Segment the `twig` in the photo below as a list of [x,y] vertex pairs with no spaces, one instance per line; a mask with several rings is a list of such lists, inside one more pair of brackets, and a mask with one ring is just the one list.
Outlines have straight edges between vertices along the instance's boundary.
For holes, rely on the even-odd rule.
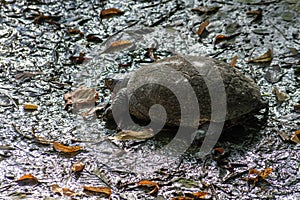
[[17,127],[15,123],[12,123],[12,125],[17,133],[18,133],[23,137],[30,140],[33,139],[33,138],[25,134]]
[[9,94],[2,90],[1,89],[0,93],[2,93],[10,99],[11,102],[12,100],[12,104],[17,108],[18,108],[18,106],[15,101]]

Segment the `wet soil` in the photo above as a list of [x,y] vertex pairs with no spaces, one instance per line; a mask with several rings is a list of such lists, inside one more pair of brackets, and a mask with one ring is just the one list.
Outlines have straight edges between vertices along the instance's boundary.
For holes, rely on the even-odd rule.
[[[112,189],[111,199],[171,199],[191,192],[208,191],[213,199],[300,199],[300,167],[299,145],[289,140],[300,127],[299,100],[300,90],[299,84],[300,16],[299,1],[257,1],[253,0],[217,1],[93,1],[76,1],[13,0],[0,2],[0,158],[0,199],[71,199],[66,196],[62,197],[51,190],[51,185],[55,184],[80,192],[83,185],[108,186]],[[74,90],[83,84],[95,88],[99,93],[98,106],[105,105],[110,100],[110,92],[103,88],[103,78],[109,74],[132,71],[142,65],[153,62],[153,57],[148,56],[149,48],[154,48],[158,59],[177,53],[209,56],[230,63],[234,55],[238,56],[236,67],[243,73],[256,81],[269,105],[267,121],[261,124],[260,120],[250,120],[244,126],[228,130],[216,146],[224,149],[228,153],[223,160],[213,155],[199,158],[197,151],[201,145],[201,138],[195,141],[188,151],[178,160],[167,162],[164,155],[151,157],[151,162],[146,165],[143,161],[150,152],[164,146],[170,139],[167,131],[147,141],[117,141],[107,138],[116,134],[116,130],[107,129],[101,117],[90,116],[85,118],[77,112],[67,112],[64,108],[64,94]],[[84,151],[76,154],[63,154],[54,150],[52,144],[42,144],[34,138],[32,131],[38,136],[69,145],[79,145],[84,147]],[[273,172],[264,180],[260,180],[254,187],[247,180],[248,170],[253,168],[262,171],[267,168],[272,168]],[[134,184],[144,178],[157,182],[160,188],[156,194],[151,195]],[[40,184],[34,186],[18,185],[16,180],[28,172],[38,178]],[[100,19],[100,13],[103,8],[119,8],[125,14],[106,19]],[[247,61],[265,53],[268,49],[272,49],[273,57],[272,62],[262,63],[248,63]],[[219,6],[219,11],[199,14],[190,10],[199,6]],[[72,174],[69,170],[73,162],[85,162],[85,170],[80,174]],[[289,99],[280,102],[272,91],[276,85],[280,91],[289,95]],[[111,48],[112,41],[131,40],[134,45]],[[206,20],[210,22],[200,40],[196,33],[200,24]],[[215,44],[215,36],[238,34],[230,40]],[[246,12],[262,9],[262,17],[256,20]],[[33,103],[39,106],[35,111],[24,110],[23,103]],[[74,199],[107,199],[107,197],[83,195]],[[84,51],[84,61],[73,59]],[[153,171],[150,164],[161,165],[160,170]],[[87,38],[91,33],[98,38],[92,41]],[[69,29],[78,29],[77,33],[71,34]]]

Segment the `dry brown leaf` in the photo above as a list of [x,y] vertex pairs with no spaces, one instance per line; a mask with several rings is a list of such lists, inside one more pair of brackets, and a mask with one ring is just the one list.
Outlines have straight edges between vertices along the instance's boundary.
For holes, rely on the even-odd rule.
[[77,29],[69,29],[66,31],[70,34],[74,34],[72,35],[77,34],[78,34],[83,37],[84,35],[84,33]]
[[35,185],[39,183],[38,179],[34,176],[31,174],[26,174],[24,175],[17,180],[18,184],[21,185]]
[[179,196],[181,197],[175,197],[171,199],[173,200],[195,200],[195,198],[189,197],[183,197]]
[[193,196],[197,198],[202,199],[207,198],[208,194],[209,195],[211,194],[207,192],[196,192],[191,194],[193,195]]
[[24,109],[27,110],[37,110],[38,108],[39,107],[35,104],[29,103],[24,103],[23,106]]
[[262,55],[258,57],[257,57],[254,59],[249,60],[248,63],[255,63],[270,62],[273,58],[273,56],[272,49],[270,49]]
[[67,111],[69,107],[73,105],[73,107],[77,110],[87,107],[94,107],[96,102],[98,99],[98,92],[93,88],[88,88],[84,86],[82,86],[78,88],[73,92],[67,93],[64,96],[65,104],[65,108]]
[[272,168],[267,168],[263,170],[259,175],[262,179],[264,179],[269,176],[272,172]]
[[78,196],[81,194],[77,193],[74,191],[68,188],[63,188],[56,184],[55,184],[51,186],[53,192],[57,194],[60,194],[61,196],[65,195],[66,196],[72,196],[70,197]]
[[239,56],[235,55],[232,60],[230,64],[231,67],[235,67],[237,62],[238,57]]
[[221,34],[216,36],[215,39],[214,45],[215,43],[215,45],[227,40],[230,40],[239,35],[241,33],[236,33],[228,36],[224,35]]
[[129,40],[117,40],[119,41],[115,41],[109,44],[105,50],[104,49],[103,53],[112,53],[117,51],[121,51],[133,45],[133,43]]
[[149,187],[153,187],[155,188],[148,193],[149,194],[151,195],[157,193],[159,189],[159,187],[157,183],[147,180],[143,180],[139,182],[138,183],[139,186]]
[[74,153],[79,151],[82,150],[83,147],[81,146],[66,146],[62,144],[57,142],[53,142],[53,146],[55,150],[60,152],[67,153]]
[[283,92],[279,91],[279,88],[276,86],[275,86],[272,92],[275,93],[276,96],[278,101],[281,102],[283,102],[289,99],[290,98],[288,94]]
[[204,22],[200,24],[202,25],[200,25],[198,30],[197,33],[200,38],[202,34],[205,29],[209,24],[209,22],[207,21]]
[[298,144],[300,144],[300,140],[299,136],[300,134],[300,130],[296,130],[294,134],[291,138],[290,140]]
[[117,133],[116,134],[112,139],[121,140],[143,140],[148,139],[154,137],[154,134],[152,129],[146,129],[148,130],[139,131],[127,130],[123,130]]
[[74,163],[71,167],[71,169],[70,167],[71,172],[79,172],[83,171],[83,170],[85,166],[85,164],[81,162],[77,162],[79,163]]
[[124,14],[124,12],[116,8],[110,8],[108,9],[103,9],[100,14],[100,17],[101,19],[115,17],[113,16],[118,16]]
[[102,187],[104,186],[99,187],[87,186],[83,186],[85,192],[86,191],[96,193],[102,193],[108,195],[106,196],[110,196],[112,193],[111,189],[108,187]]

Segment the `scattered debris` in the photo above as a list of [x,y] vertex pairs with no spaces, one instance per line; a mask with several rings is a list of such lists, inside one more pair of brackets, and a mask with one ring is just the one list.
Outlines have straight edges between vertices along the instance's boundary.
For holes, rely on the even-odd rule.
[[101,193],[107,195],[109,197],[111,196],[112,192],[110,188],[109,187],[99,186],[101,187],[87,186],[83,186],[84,192],[87,193],[91,194],[92,193]]
[[154,134],[152,129],[147,129],[145,130],[139,131],[127,130],[123,130],[119,132],[113,137],[112,138],[116,140],[143,140],[148,139],[154,137]]
[[38,108],[39,107],[35,104],[29,103],[24,103],[23,106],[24,110],[37,110]]
[[53,145],[53,147],[56,151],[66,153],[74,153],[79,151],[82,150],[83,147],[81,146],[66,146],[60,143],[56,142],[54,142]]
[[230,64],[231,67],[235,67],[237,62],[238,57],[236,54],[232,59],[231,63]]
[[273,57],[272,49],[270,49],[262,55],[254,59],[252,59],[246,62],[251,63],[259,63],[268,62],[272,61]]
[[192,11],[194,11],[200,14],[213,14],[217,12],[221,7],[215,6],[210,7],[206,6],[198,6],[200,7],[193,8]]
[[73,164],[70,169],[71,171],[71,172],[75,173],[80,172],[82,172],[85,166],[86,165],[82,162],[76,162],[78,163],[73,163]]
[[278,102],[283,102],[289,99],[290,98],[288,94],[283,92],[279,91],[279,88],[276,86],[275,86],[272,92],[276,95]]
[[143,180],[137,183],[139,184],[137,185],[145,187],[154,188],[147,194],[151,195],[156,194],[158,192],[159,188],[158,184],[154,182],[147,180]]
[[100,14],[100,18],[102,19],[109,18],[116,16],[123,15],[124,13],[124,12],[116,8],[110,8],[108,9],[103,9]]

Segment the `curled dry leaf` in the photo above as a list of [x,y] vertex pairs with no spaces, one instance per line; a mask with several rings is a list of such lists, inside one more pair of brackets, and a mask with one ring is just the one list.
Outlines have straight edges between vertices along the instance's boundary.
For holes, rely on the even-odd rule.
[[113,139],[120,140],[143,140],[148,139],[154,137],[154,134],[152,129],[145,129],[147,130],[139,131],[127,130],[123,130],[117,133],[116,134],[113,138]]
[[201,25],[200,25],[198,30],[197,33],[197,34],[200,38],[202,34],[205,29],[209,24],[209,22],[207,21],[203,21],[205,22],[201,23]]
[[102,187],[104,186],[99,187],[87,186],[83,186],[85,192],[99,193],[106,194],[108,196],[110,196],[112,193],[111,189],[108,187]]
[[290,98],[288,94],[280,91],[279,90],[277,86],[275,86],[272,92],[275,93],[276,96],[278,101],[281,102],[283,102],[289,99]]
[[39,183],[38,179],[34,176],[31,174],[26,174],[24,175],[17,180],[18,184],[21,185],[35,185]]
[[215,43],[215,45],[227,40],[230,40],[234,38],[239,35],[240,35],[240,33],[236,33],[228,36],[224,35],[221,34],[216,36],[215,39],[214,45]]
[[67,111],[69,107],[73,105],[73,107],[77,110],[87,107],[94,107],[96,102],[98,99],[98,92],[93,88],[89,88],[82,86],[78,88],[73,92],[68,93],[64,95],[65,104],[65,108]]
[[248,177],[247,180],[251,182],[252,182],[252,186],[254,187],[258,181],[266,179],[272,172],[272,168],[267,168],[265,169],[261,172],[256,169],[250,169],[248,173]]
[[23,106],[24,109],[27,110],[37,110],[38,108],[39,107],[35,104],[29,103],[24,103]]
[[124,49],[128,49],[127,48],[132,46],[134,44],[129,40],[117,40],[119,41],[115,41],[111,43],[110,44],[103,52],[104,53],[111,53],[124,50]]
[[66,146],[62,144],[57,142],[53,142],[53,148],[57,151],[65,153],[74,153],[79,151],[82,150],[83,147],[81,146]]
[[159,189],[159,187],[157,183],[147,180],[143,180],[139,182],[138,183],[139,186],[148,187],[152,187],[150,188],[154,187],[153,188],[148,194],[152,195],[153,194],[157,193]]
[[73,163],[73,164],[70,169],[72,173],[73,172],[79,172],[83,171],[83,170],[85,166],[85,164],[81,162],[77,162],[79,163]]
[[88,42],[101,43],[103,40],[98,37],[97,36],[93,34],[90,34],[86,36],[86,38]]
[[181,196],[179,197],[175,197],[171,199],[173,200],[194,200],[196,199],[192,197],[188,197]]
[[273,56],[272,49],[270,49],[262,55],[254,59],[249,60],[248,63],[255,63],[270,62],[273,58]]
[[235,55],[232,60],[230,64],[231,67],[235,67],[237,62],[238,57],[239,56]]
[[108,9],[103,9],[100,14],[100,17],[101,19],[115,17],[113,16],[118,16],[124,14],[124,12],[116,8],[110,8]]
[[74,34],[72,35],[79,34],[82,38],[84,35],[84,33],[77,29],[69,29],[66,31],[70,34]]
[[300,130],[296,130],[293,136],[292,136],[290,140],[298,144],[300,144],[300,136],[299,138],[300,134]]
[[69,196],[73,197],[76,196],[80,196],[80,194],[68,188],[63,188],[56,184],[55,184],[51,186],[53,192],[57,194],[60,194],[61,196],[66,195],[64,196]]
[[191,193],[193,196],[199,199],[204,199],[208,198],[209,195],[210,197],[210,193],[206,192],[194,192],[196,193]]
[[294,104],[294,109],[296,112],[300,112],[300,104],[296,104],[295,106]]

